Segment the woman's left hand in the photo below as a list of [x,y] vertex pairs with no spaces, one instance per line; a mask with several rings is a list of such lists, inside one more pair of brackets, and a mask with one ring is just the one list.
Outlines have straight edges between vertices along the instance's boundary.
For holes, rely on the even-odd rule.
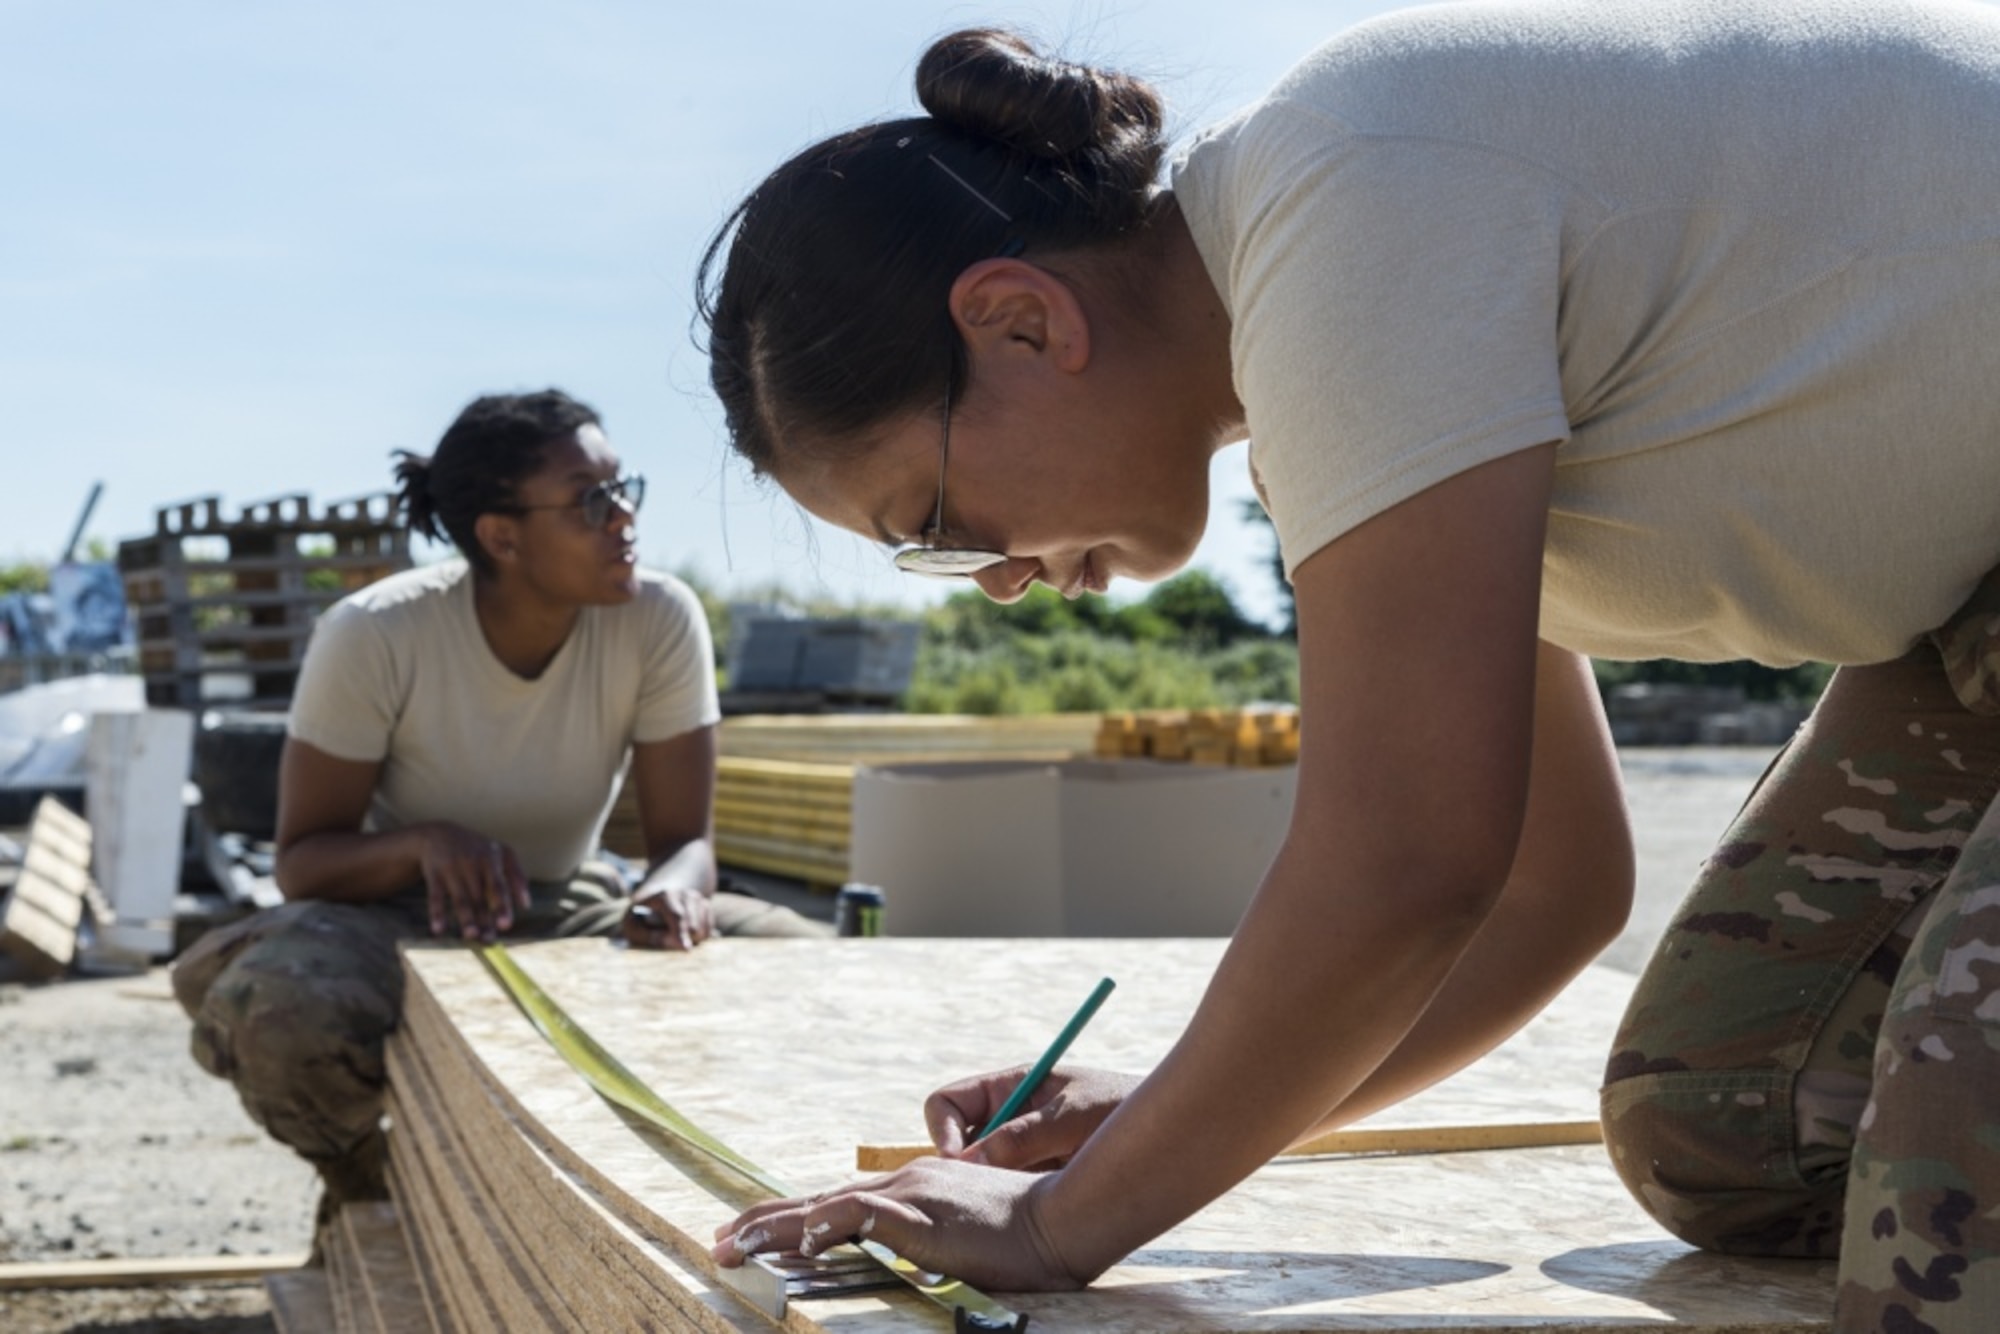
[[662,887],[643,887],[635,894],[622,924],[623,937],[635,947],[674,950],[690,950],[713,934],[713,912],[709,899],[697,886],[675,884]]
[[1086,1282],[1068,1271],[1044,1232],[1040,1220],[1040,1200],[1059,1174],[1032,1174],[926,1157],[890,1173],[808,1198],[766,1202],[751,1209],[717,1231],[712,1257],[724,1267],[740,1266],[751,1253],[796,1251],[809,1256],[858,1237],[878,1242],[920,1267],[995,1291],[1056,1291],[1080,1289]]

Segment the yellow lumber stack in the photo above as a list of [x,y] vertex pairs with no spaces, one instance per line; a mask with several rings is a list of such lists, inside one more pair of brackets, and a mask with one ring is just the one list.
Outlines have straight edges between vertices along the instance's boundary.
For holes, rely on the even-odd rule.
[[1095,737],[1094,753],[1101,758],[1141,758],[1238,767],[1276,766],[1296,763],[1298,755],[1298,720],[1296,708],[1238,710],[1158,710],[1104,713]]
[[716,804],[717,856],[721,864],[785,875],[817,885],[837,886],[848,877],[853,766],[848,764],[752,759],[725,756],[719,761]]
[[721,726],[721,753],[731,757],[845,763],[945,762],[963,760],[1063,760],[1091,753],[1099,715],[1079,713],[1003,716],[874,714],[747,716],[728,719]]
[[[855,765],[976,760],[1063,760],[1089,754],[1098,723],[1096,714],[1037,715],[991,718],[956,715],[842,715],[743,716],[721,724],[716,804],[717,859],[725,866],[792,877],[821,887],[838,887],[848,875],[852,778]],[[602,840],[607,849],[643,861],[645,848],[634,795],[628,786],[615,803]]]
[[[786,876],[833,888],[848,879],[852,776],[856,765],[1012,760],[1057,762],[1095,754],[1101,757],[1137,756],[1223,765],[1278,765],[1297,760],[1296,710],[1211,710],[1097,714],[1088,713],[994,717],[888,714],[749,716],[727,719],[721,727],[715,816],[717,856],[722,865]],[[629,788],[619,794],[603,836],[606,848],[641,861],[646,853],[635,799]]]

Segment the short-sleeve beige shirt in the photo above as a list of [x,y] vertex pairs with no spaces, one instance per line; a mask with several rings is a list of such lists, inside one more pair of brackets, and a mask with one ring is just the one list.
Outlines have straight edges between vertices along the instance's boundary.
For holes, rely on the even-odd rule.
[[1894,657],[1955,609],[2000,557],[2000,11],[1987,4],[1709,0],[1540,1],[1426,6],[1360,25],[1309,57],[1263,100],[1198,138],[1175,166],[1174,189],[1231,317],[1237,389],[1248,410],[1252,462],[1290,568],[1368,518],[1459,472],[1532,445],[1560,441],[1544,568],[1543,636],[1595,656],[1863,663]]
[[291,708],[288,733],[340,759],[383,762],[365,828],[382,831],[434,820],[454,821],[511,845],[534,881],[563,881],[594,851],[633,743],[668,739],[719,721],[710,636],[700,603],[686,585],[664,574],[643,572],[637,597],[622,605],[585,608],[568,639],[540,678],[524,680],[495,659],[479,627],[472,601],[473,581],[462,559],[405,571],[358,591],[326,610],[314,627]]

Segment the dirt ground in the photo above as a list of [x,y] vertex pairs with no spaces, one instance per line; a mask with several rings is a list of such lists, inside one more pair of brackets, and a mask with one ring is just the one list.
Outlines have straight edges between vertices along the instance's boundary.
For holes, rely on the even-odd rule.
[[[135,977],[74,978],[46,985],[0,985],[0,1176],[0,1262],[300,1254],[309,1247],[316,1180],[310,1168],[251,1124],[228,1085],[205,1074],[187,1055],[188,1022],[171,995],[163,968]],[[215,1286],[0,1293],[0,1329],[12,1331],[112,1330],[249,1334],[273,1329],[261,1283]]]
[[[249,1122],[230,1087],[200,1071],[187,1054],[188,1023],[170,993],[164,968],[134,977],[76,977],[43,986],[0,981],[0,1262],[301,1254],[308,1248],[317,1187],[311,1170]],[[1636,971],[1699,861],[1771,756],[1767,748],[1630,751],[1623,758],[1639,844],[1640,898],[1627,934],[1604,955],[1611,965]],[[0,1329],[12,1334],[90,1331],[96,1334],[264,1334],[275,1329],[261,1283],[0,1293]]]

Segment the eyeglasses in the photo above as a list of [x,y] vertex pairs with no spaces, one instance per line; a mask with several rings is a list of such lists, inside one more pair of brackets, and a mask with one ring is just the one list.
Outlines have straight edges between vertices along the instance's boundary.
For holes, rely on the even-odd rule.
[[628,516],[636,516],[642,504],[645,492],[645,479],[640,474],[625,474],[589,487],[574,500],[566,503],[510,506],[504,512],[523,512],[541,510],[579,509],[584,523],[592,529],[603,528],[611,519],[615,510]]
[[891,557],[897,568],[906,572],[940,578],[966,577],[1009,559],[1004,553],[985,549],[945,547],[944,524],[945,475],[949,454],[951,407],[950,383],[947,379],[942,421],[937,502],[933,519],[922,535],[922,543],[897,550]]

